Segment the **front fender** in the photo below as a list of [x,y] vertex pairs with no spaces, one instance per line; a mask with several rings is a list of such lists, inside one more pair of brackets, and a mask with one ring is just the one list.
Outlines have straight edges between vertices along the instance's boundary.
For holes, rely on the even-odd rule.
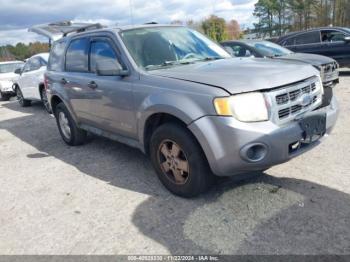
[[200,95],[195,97],[195,98],[188,94],[170,93],[161,92],[161,93],[151,95],[144,99],[137,111],[137,121],[138,135],[139,141],[143,146],[144,142],[144,130],[146,122],[148,118],[155,114],[163,113],[168,114],[177,118],[183,122],[188,125],[197,119],[206,115],[211,114],[215,114],[214,109],[212,102],[212,98],[204,95]]

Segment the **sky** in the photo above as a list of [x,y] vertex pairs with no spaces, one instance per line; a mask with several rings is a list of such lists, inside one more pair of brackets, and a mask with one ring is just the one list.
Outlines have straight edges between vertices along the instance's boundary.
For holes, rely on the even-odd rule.
[[255,20],[252,14],[256,0],[34,0],[0,0],[0,45],[11,44],[15,44],[19,42],[29,43],[35,41],[46,41],[46,39],[38,36],[36,34],[27,32],[27,28],[34,25],[67,20],[82,22],[99,22],[107,26],[140,24],[152,21],[160,23],[168,23],[174,20],[189,20],[200,21],[212,14],[222,17],[228,20],[235,19],[244,27],[251,26]]

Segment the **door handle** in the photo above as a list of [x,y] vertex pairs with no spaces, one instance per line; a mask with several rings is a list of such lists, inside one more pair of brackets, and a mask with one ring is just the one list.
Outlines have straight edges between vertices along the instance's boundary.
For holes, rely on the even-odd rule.
[[88,87],[92,89],[96,89],[98,86],[96,82],[92,81],[89,83],[88,82]]
[[70,82],[68,81],[64,78],[63,77],[60,81],[61,84],[64,85],[68,84]]

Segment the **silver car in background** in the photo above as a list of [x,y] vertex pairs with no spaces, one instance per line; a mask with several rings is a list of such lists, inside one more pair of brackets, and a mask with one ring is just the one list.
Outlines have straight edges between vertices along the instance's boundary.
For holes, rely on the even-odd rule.
[[12,88],[13,84],[17,81],[18,77],[18,75],[14,72],[17,70],[22,68],[24,64],[24,62],[20,61],[8,61],[6,62],[0,62],[0,98],[5,101],[9,100],[11,96],[15,95],[15,94]]

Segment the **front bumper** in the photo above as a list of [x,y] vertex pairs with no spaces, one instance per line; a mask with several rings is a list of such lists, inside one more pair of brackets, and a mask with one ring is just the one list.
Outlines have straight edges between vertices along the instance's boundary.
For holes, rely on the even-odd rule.
[[340,71],[336,70],[335,71],[327,73],[325,73],[321,74],[321,76],[324,88],[325,87],[331,87],[339,83],[339,72]]
[[[293,121],[283,126],[278,126],[270,121],[265,122],[247,123],[240,122],[232,117],[207,116],[194,121],[189,127],[201,145],[203,149],[213,173],[219,176],[228,176],[252,171],[263,170],[275,165],[285,162],[309,150],[320,143],[323,138],[310,144],[304,144],[299,148],[291,150],[291,146],[295,145],[295,143],[302,140],[303,136],[303,131],[300,126],[298,121]],[[312,112],[326,113],[327,118],[326,123],[326,134],[330,133],[336,122],[338,114],[338,106],[335,96],[329,106],[314,111]],[[256,161],[249,161],[244,155],[246,148],[255,145],[266,149],[266,151],[263,158]],[[311,113],[307,113],[306,116]]]
[[10,81],[1,81],[0,84],[0,91],[4,94],[14,94],[13,88],[12,87],[13,83]]

